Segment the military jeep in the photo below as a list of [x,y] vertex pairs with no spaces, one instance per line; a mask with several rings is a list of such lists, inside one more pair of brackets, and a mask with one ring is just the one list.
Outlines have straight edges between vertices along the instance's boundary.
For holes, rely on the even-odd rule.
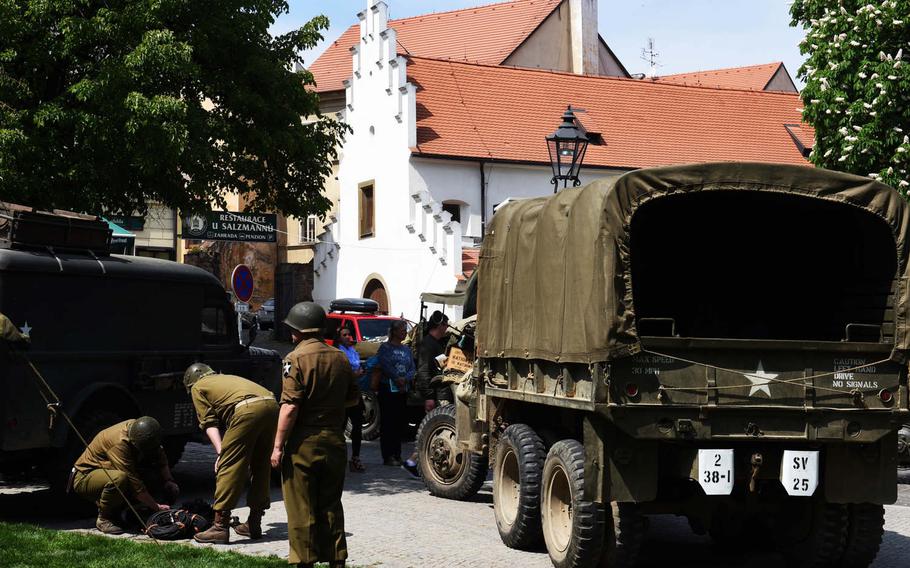
[[[459,388],[455,411],[454,442],[477,463],[492,464],[495,520],[504,544],[518,549],[546,546],[554,566],[632,566],[638,555],[649,514],[677,514],[724,546],[752,543],[776,547],[790,564],[812,566],[869,566],[877,554],[883,531],[883,505],[895,502],[898,431],[908,420],[907,356],[910,351],[908,260],[910,256],[910,209],[894,189],[865,178],[806,167],[759,164],[706,164],[641,170],[546,197],[511,202],[496,213],[484,238],[478,272],[476,348],[473,368]],[[472,468],[463,468],[446,496],[468,498],[479,486]],[[421,446],[423,461],[435,464],[431,452]]]
[[[193,361],[203,361],[222,372],[239,374],[256,381],[277,393],[280,389],[280,358],[276,351],[240,345],[236,315],[221,282],[202,269],[165,260],[108,254],[110,234],[107,224],[92,217],[70,214],[48,214],[0,203],[0,309],[31,341],[25,355],[0,342],[0,473],[46,473],[53,488],[62,489],[70,468],[83,447],[59,412],[66,411],[89,441],[99,430],[127,418],[150,414],[164,427],[164,446],[172,463],[177,462],[187,441],[198,432],[195,411],[181,381],[184,371]],[[29,362],[35,365],[61,400],[61,407],[47,404]]]

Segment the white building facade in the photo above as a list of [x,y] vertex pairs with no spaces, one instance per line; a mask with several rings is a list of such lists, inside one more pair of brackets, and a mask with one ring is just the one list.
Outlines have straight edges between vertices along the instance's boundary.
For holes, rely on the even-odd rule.
[[[407,81],[407,58],[396,54],[396,31],[388,26],[388,6],[382,1],[372,3],[361,15],[361,43],[351,50],[353,74],[346,84],[346,103],[342,117],[352,130],[344,145],[338,176],[340,193],[338,221],[330,226],[322,239],[336,244],[317,247],[314,300],[325,306],[338,297],[374,297],[381,302],[384,291],[386,302],[384,307],[391,315],[402,315],[414,321],[419,316],[420,292],[453,291],[463,279],[462,249],[480,246],[484,221],[490,218],[496,205],[507,199],[540,196],[552,192],[550,167],[543,165],[504,164],[494,161],[423,158],[411,152],[417,142],[417,86]],[[620,172],[584,172],[583,182]],[[554,131],[560,117],[553,116]]]

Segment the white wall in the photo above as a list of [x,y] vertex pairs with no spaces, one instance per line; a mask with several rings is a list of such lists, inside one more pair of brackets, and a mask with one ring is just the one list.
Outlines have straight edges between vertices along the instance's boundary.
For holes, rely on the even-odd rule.
[[175,241],[174,229],[175,225],[175,215],[174,210],[157,204],[150,204],[145,218],[143,231],[130,231],[136,236],[135,243],[137,247],[151,247],[173,249]]
[[[463,225],[464,235],[480,237],[480,174],[478,162],[411,157],[411,182],[414,188],[429,191],[436,200],[460,200],[469,204],[471,218]],[[546,166],[493,163],[484,163],[486,190],[486,220],[491,219],[494,206],[508,198],[524,198],[550,195],[553,191],[551,167]],[[618,177],[626,170],[593,170],[582,167],[580,178],[583,184],[596,179]]]
[[[390,313],[415,319],[419,314],[419,291],[453,290],[456,282],[454,269],[460,269],[460,251],[455,251],[454,240],[457,235],[446,235],[438,222],[409,232],[411,210],[409,150],[416,142],[416,88],[406,82],[406,59],[397,56],[395,32],[387,27],[387,6],[379,1],[361,13],[361,41],[352,55],[353,76],[346,89],[346,104],[344,119],[354,131],[347,139],[339,169],[339,224],[335,236],[341,247],[335,259],[326,259],[326,265],[315,279],[314,297],[324,304],[336,297],[361,296],[370,275],[379,275],[386,284]],[[365,182],[374,182],[375,232],[373,237],[360,239],[358,202],[360,187]]]

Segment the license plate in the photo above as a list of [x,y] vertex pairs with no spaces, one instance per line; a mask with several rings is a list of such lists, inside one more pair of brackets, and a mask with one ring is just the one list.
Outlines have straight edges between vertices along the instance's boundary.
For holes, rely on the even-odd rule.
[[699,482],[706,495],[728,495],[732,493],[734,477],[733,454],[733,449],[700,449],[698,457],[699,469]]
[[791,496],[812,496],[817,489],[818,483],[819,451],[799,451],[785,450],[782,457],[780,479],[787,492]]

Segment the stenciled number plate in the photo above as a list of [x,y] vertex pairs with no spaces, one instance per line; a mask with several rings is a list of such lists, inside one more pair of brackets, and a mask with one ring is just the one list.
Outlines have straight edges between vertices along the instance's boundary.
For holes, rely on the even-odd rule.
[[733,449],[700,449],[698,457],[699,469],[699,482],[706,495],[728,495],[732,493],[734,477],[733,458]]
[[791,496],[812,496],[817,488],[818,484],[819,451],[799,451],[785,450],[782,457],[780,479],[787,492]]

